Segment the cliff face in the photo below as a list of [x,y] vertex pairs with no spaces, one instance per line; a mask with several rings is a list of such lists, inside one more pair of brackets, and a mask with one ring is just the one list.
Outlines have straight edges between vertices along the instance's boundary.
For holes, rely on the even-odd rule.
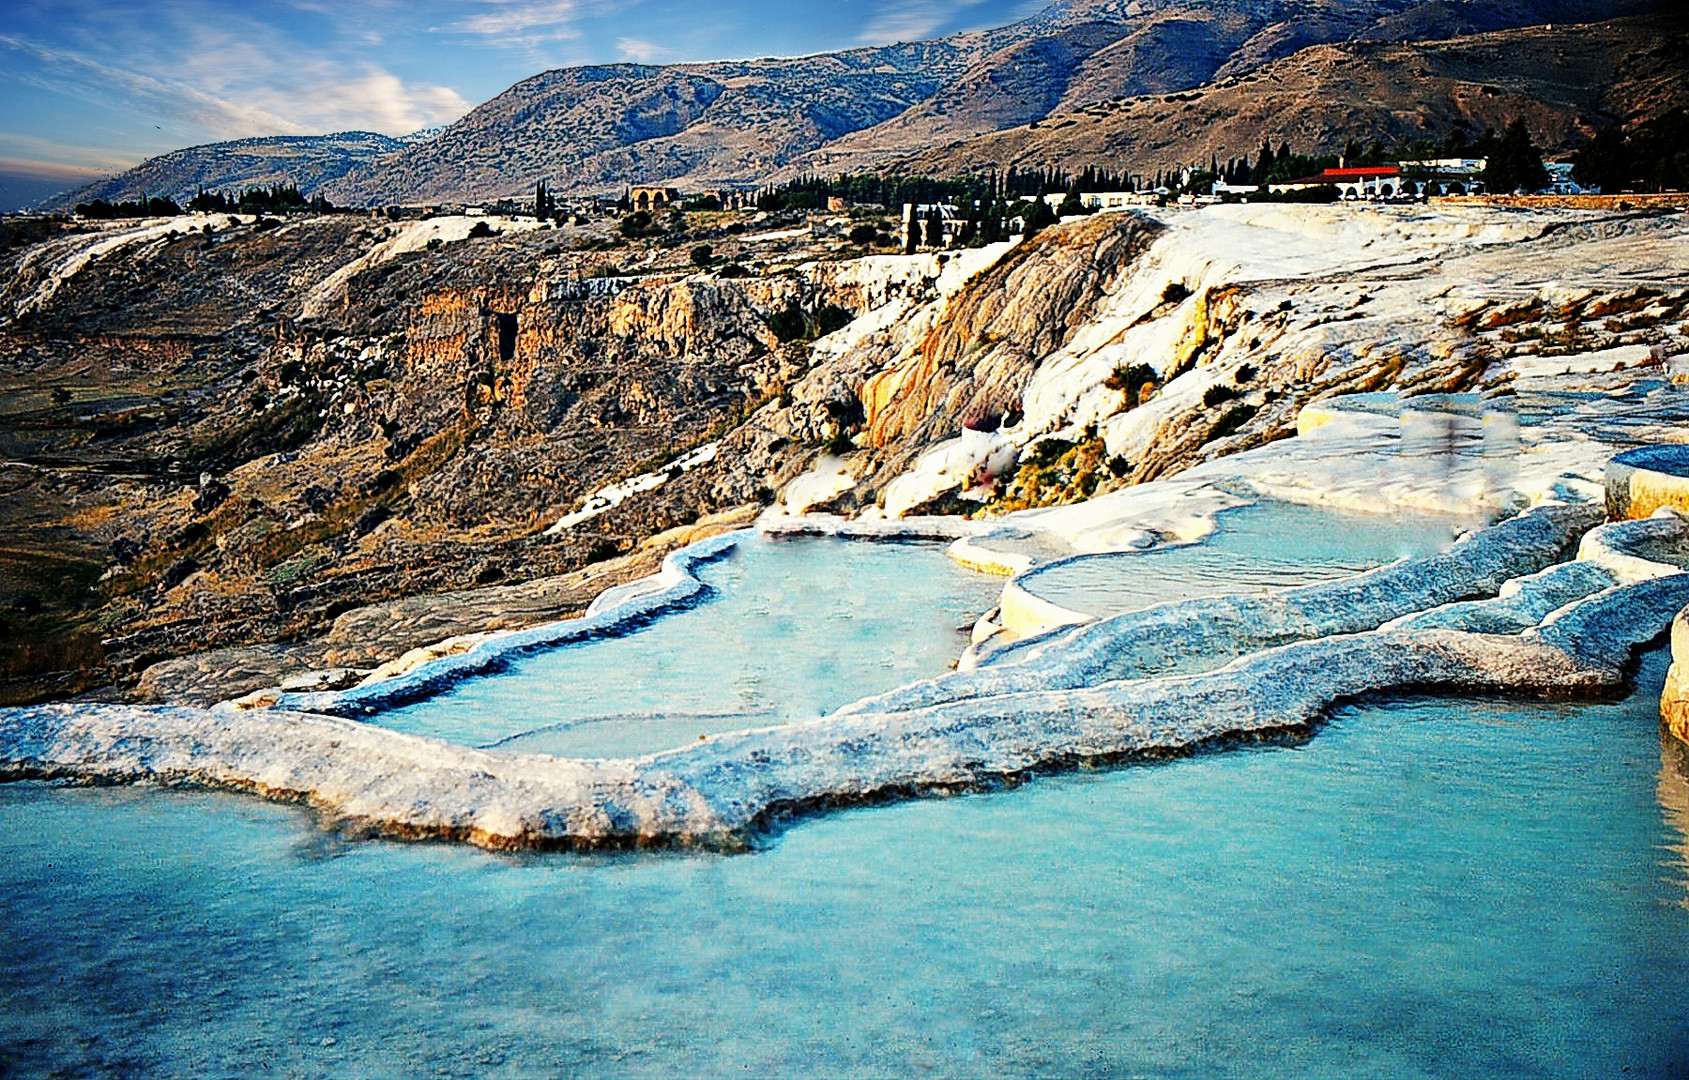
[[[733,507],[773,502],[893,515],[921,508],[985,512],[1085,498],[1295,433],[1302,407],[1325,396],[1362,391],[1507,393],[1515,359],[1616,348],[1673,352],[1689,300],[1672,263],[1683,233],[1676,216],[1633,212],[1564,216],[1477,207],[1286,207],[1267,205],[1083,217],[1010,247],[799,263],[828,250],[819,240],[781,267],[735,279],[683,271],[684,249],[562,250],[557,232],[498,222],[505,235],[400,249],[392,224],[340,216],[279,224],[182,219],[44,236],[8,250],[0,333],[0,591],[9,695],[42,694],[44,672],[127,681],[158,659],[219,647],[320,638],[341,614],[376,602],[568,574],[630,552],[651,535]],[[610,257],[671,267],[642,277],[604,277]],[[466,237],[467,218],[412,225]],[[591,593],[586,578],[545,596]],[[410,647],[399,627],[382,641]],[[435,612],[415,626],[450,625]]]
[[1094,218],[1035,237],[971,280],[949,303],[911,355],[901,356],[867,380],[863,390],[866,446],[886,450],[908,440],[920,445],[953,436],[964,423],[994,424],[1018,409],[1034,369],[1094,316],[1097,303],[1159,230],[1139,219]]
[[631,548],[646,536],[719,508],[706,492],[676,488],[554,539],[537,535],[595,488],[706,439],[802,373],[803,353],[780,345],[766,320],[803,293],[798,279],[597,278],[596,256],[559,254],[554,235],[542,232],[457,242],[366,263],[321,304],[323,281],[386,242],[393,226],[350,218],[317,218],[264,228],[219,217],[60,235],[11,251],[0,333],[0,475],[6,483],[0,592],[13,607],[0,633],[76,643],[30,657],[8,649],[6,676],[103,655],[120,672],[183,650],[310,634],[347,607],[383,598],[567,571]]

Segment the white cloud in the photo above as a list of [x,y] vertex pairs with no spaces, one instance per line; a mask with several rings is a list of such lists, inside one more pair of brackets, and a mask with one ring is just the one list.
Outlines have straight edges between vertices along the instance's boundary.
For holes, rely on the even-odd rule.
[[624,58],[643,64],[650,64],[673,58],[678,55],[676,50],[641,39],[629,37],[618,38],[617,45],[620,53]]
[[909,41],[927,38],[968,9],[976,6],[984,0],[896,0],[889,4],[865,26],[858,39],[865,44],[883,44],[899,41]]
[[579,35],[571,24],[581,6],[574,0],[481,0],[480,10],[450,25],[447,29],[492,39],[489,43],[525,46],[541,41],[570,39]]
[[262,37],[233,28],[200,24],[181,27],[155,47],[135,50],[120,60],[100,58],[0,34],[0,45],[30,55],[41,65],[36,81],[73,96],[101,104],[121,104],[160,118],[184,122],[220,138],[267,134],[306,134],[358,128],[401,134],[459,117],[469,105],[449,87],[408,83],[371,62],[347,63],[255,44]]

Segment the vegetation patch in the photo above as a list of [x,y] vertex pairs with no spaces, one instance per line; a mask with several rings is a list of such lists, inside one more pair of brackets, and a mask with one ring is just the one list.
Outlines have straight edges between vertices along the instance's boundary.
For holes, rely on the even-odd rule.
[[1214,424],[1205,442],[1226,438],[1236,433],[1256,415],[1259,410],[1257,406],[1246,404],[1237,404],[1230,409]]
[[1124,478],[1132,466],[1120,456],[1109,457],[1104,440],[1091,428],[1077,441],[1048,438],[1033,444],[1023,457],[1014,477],[999,481],[996,492],[987,507],[989,513],[1007,513],[1017,510],[1074,503],[1090,498],[1106,483]]

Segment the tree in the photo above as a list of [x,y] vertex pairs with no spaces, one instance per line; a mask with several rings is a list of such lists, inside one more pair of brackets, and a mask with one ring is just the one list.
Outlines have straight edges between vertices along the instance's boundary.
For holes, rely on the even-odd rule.
[[1056,218],[1048,203],[1043,197],[1033,199],[1024,216],[1025,230],[1025,236],[1029,238],[1048,226],[1056,223]]
[[870,246],[874,244],[877,231],[873,225],[864,223],[854,226],[849,232],[847,238],[850,243],[860,246]]
[[925,225],[925,242],[928,247],[939,248],[944,247],[943,219],[940,211],[935,208],[928,212]]
[[1550,180],[1542,162],[1540,153],[1532,143],[1528,128],[1522,118],[1516,118],[1507,127],[1491,152],[1482,176],[1486,189],[1493,194],[1504,194],[1518,190],[1532,192],[1547,186]]
[[1082,216],[1090,212],[1083,202],[1079,189],[1079,185],[1076,181],[1068,189],[1056,212],[1058,217]]
[[1604,193],[1616,193],[1625,189],[1661,191],[1689,189],[1689,110],[1678,108],[1636,126],[1627,132],[1617,126],[1602,130],[1574,153],[1573,179],[1586,186],[1599,186]]
[[1606,193],[1616,193],[1624,189],[1630,179],[1624,134],[1620,125],[1614,125],[1597,132],[1593,139],[1578,148],[1573,157],[1573,179],[1583,187],[1597,188]]

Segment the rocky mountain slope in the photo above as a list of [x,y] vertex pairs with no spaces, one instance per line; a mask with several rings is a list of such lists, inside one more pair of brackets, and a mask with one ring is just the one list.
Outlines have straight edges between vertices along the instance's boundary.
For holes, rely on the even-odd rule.
[[355,131],[319,136],[285,136],[250,138],[186,148],[153,158],[122,174],[69,191],[47,202],[48,207],[68,207],[98,198],[110,201],[131,200],[146,196],[169,196],[184,201],[200,188],[232,192],[250,187],[292,183],[307,193],[318,191],[358,167],[381,160],[407,145],[407,141],[372,132]]
[[7,676],[96,658],[123,671],[184,650],[295,637],[371,600],[568,571],[630,551],[646,536],[718,509],[677,494],[598,518],[591,529],[543,539],[541,531],[595,488],[703,439],[776,389],[796,360],[767,326],[802,290],[788,277],[717,283],[676,274],[629,281],[600,278],[607,256],[560,251],[561,234],[494,221],[506,235],[471,240],[465,218],[390,226],[350,217],[305,218],[278,226],[216,215],[65,232],[6,248],[7,282],[0,297],[0,533],[0,594],[6,596]]
[[[1512,27],[1588,22],[1654,10],[1651,0],[1064,0],[1027,20],[991,31],[806,57],[654,66],[623,64],[554,70],[519,83],[426,141],[385,150],[368,139],[355,148],[306,140],[254,140],[196,148],[150,162],[83,195],[130,198],[145,192],[186,196],[199,184],[215,187],[286,179],[354,205],[523,196],[544,178],[560,193],[613,191],[628,183],[667,181],[691,188],[757,184],[807,171],[838,172],[883,167],[911,154],[1139,95],[1185,93],[1220,79],[1222,86],[1314,45],[1336,44],[1345,65],[1385,64],[1383,75],[1354,72],[1355,89],[1401,76],[1397,54],[1358,46],[1443,39]],[[1515,62],[1504,52],[1480,81],[1513,83],[1517,104],[1561,109],[1555,71]],[[1335,109],[1320,115],[1337,142],[1380,126],[1411,129],[1424,118],[1413,102],[1391,99],[1381,120],[1365,114],[1352,125]],[[1256,110],[1233,124],[1243,145],[1272,133],[1271,114]],[[1335,88],[1316,80],[1302,85],[1311,95]]]
[[1584,25],[1563,24],[1486,33],[1432,42],[1401,44],[1359,40],[1308,48],[1262,67],[1186,93],[1109,100],[1024,125],[912,154],[897,163],[898,169],[945,175],[1016,165],[1022,167],[1059,163],[1073,169],[1091,165],[1152,171],[1165,165],[1252,154],[1264,138],[1289,141],[1302,152],[1338,152],[1349,139],[1387,143],[1505,125],[1513,117],[1526,118],[1537,141],[1566,150],[1601,127],[1644,119],[1689,103],[1689,72],[1680,61],[1689,48],[1689,22],[1680,16],[1660,15]]

